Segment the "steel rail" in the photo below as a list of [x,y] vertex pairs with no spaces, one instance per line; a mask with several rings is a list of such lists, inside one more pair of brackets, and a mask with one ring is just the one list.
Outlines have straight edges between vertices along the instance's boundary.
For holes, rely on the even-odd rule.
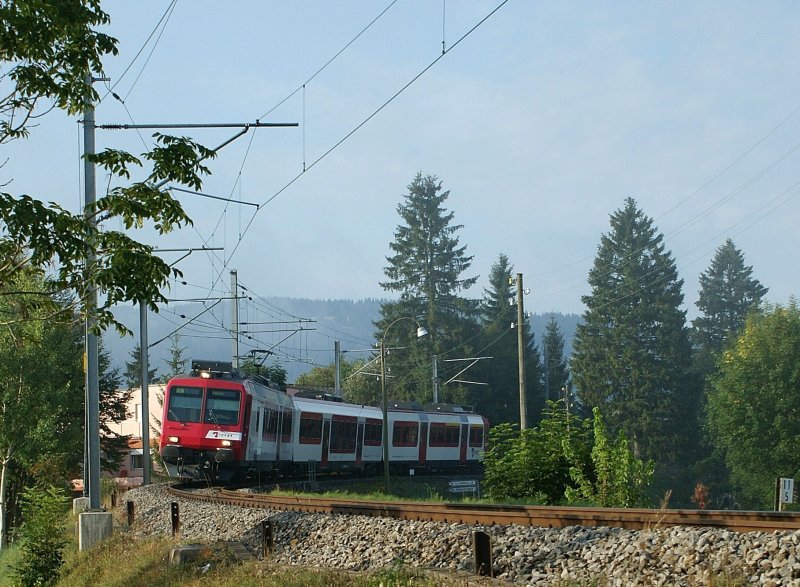
[[410,520],[489,525],[503,525],[514,524],[558,528],[570,526],[605,526],[629,529],[650,529],[672,526],[711,527],[740,532],[761,531],[792,531],[800,529],[800,512],[729,511],[725,510],[645,509],[562,507],[491,504],[419,502],[363,501],[302,496],[277,496],[220,489],[202,493],[171,485],[169,492],[173,497],[243,507],[322,513],[331,513],[387,517]]

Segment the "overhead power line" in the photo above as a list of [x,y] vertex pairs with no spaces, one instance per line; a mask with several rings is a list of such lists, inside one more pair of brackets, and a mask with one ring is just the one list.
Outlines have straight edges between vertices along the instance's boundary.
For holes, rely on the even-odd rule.
[[388,5],[354,37],[345,45],[313,74],[301,84],[293,91],[267,111],[259,118],[264,118],[292,97],[305,88],[305,86],[324,70],[371,27],[398,1],[394,0]]
[[376,109],[332,146],[281,188],[265,200],[251,218],[244,230],[241,237],[235,246],[229,257],[229,263],[244,238],[248,232],[258,212],[290,187],[301,177],[329,155],[345,142],[369,122],[373,118],[383,110],[434,66],[502,8],[510,0],[504,0],[460,37],[449,47],[439,55]]

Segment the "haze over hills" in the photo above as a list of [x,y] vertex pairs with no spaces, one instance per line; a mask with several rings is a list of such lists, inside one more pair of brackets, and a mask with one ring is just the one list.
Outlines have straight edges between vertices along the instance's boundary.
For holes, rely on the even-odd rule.
[[[265,364],[277,362],[287,370],[289,383],[316,365],[328,365],[334,362],[334,342],[339,340],[348,360],[369,356],[376,343],[374,322],[379,318],[382,300],[372,298],[360,300],[318,300],[276,297],[259,299],[260,305],[274,309],[276,321],[252,323],[246,312],[239,315],[240,333],[239,356],[247,356],[252,349],[270,350],[272,354],[266,359]],[[177,331],[186,358],[229,361],[232,355],[231,308],[221,304],[203,313],[202,319]],[[156,368],[158,376],[165,371],[171,342],[167,337],[189,319],[204,311],[204,307],[198,303],[165,307],[159,314],[148,313],[148,339],[151,368]],[[135,333],[132,337],[120,337],[114,332],[104,333],[103,344],[110,352],[113,365],[123,370],[126,362],[132,360],[130,354],[139,341],[139,311],[137,307],[125,306],[115,309],[116,317]],[[551,315],[555,317],[565,337],[565,353],[569,356],[575,330],[581,319],[577,314],[555,313],[535,314],[530,317],[537,346],[540,346],[545,327]]]

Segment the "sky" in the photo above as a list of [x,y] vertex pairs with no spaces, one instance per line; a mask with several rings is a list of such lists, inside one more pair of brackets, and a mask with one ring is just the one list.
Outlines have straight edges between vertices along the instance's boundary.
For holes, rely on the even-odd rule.
[[[136,237],[161,248],[221,247],[218,252],[196,252],[177,263],[185,277],[166,294],[173,300],[226,295],[232,268],[253,295],[329,299],[392,298],[379,285],[400,217],[396,210],[415,174],[436,175],[450,193],[446,206],[461,227],[456,234],[473,259],[466,276],[481,276],[467,296],[481,298],[493,263],[502,252],[524,278],[526,311],[583,313],[588,273],[611,215],[631,196],[655,223],[684,280],[685,310],[696,317],[698,279],[726,238],[731,238],[768,291],[769,302],[784,303],[799,292],[798,249],[800,97],[800,13],[791,2],[537,2],[510,0],[328,2],[117,0],[102,3],[112,20],[107,32],[119,39],[119,56],[105,59],[108,84],[95,85],[103,98],[96,111],[97,124],[293,122],[299,127],[251,130],[219,151],[201,191],[261,206],[231,203],[176,192],[195,225],[162,238],[145,229]],[[54,112],[41,119],[28,140],[3,147],[5,190],[55,201],[76,212],[83,201],[79,119]],[[152,146],[152,130],[97,130],[97,145],[141,153]],[[232,129],[173,130],[214,148],[238,132]],[[98,193],[116,182],[98,172]],[[164,253],[165,260],[176,261],[183,253]]]

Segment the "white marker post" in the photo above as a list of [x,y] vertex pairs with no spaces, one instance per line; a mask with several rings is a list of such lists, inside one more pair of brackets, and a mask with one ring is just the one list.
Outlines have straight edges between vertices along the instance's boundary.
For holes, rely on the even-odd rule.
[[791,478],[780,478],[779,491],[779,505],[778,510],[782,511],[783,504],[789,504],[793,503],[794,487],[794,480]]

